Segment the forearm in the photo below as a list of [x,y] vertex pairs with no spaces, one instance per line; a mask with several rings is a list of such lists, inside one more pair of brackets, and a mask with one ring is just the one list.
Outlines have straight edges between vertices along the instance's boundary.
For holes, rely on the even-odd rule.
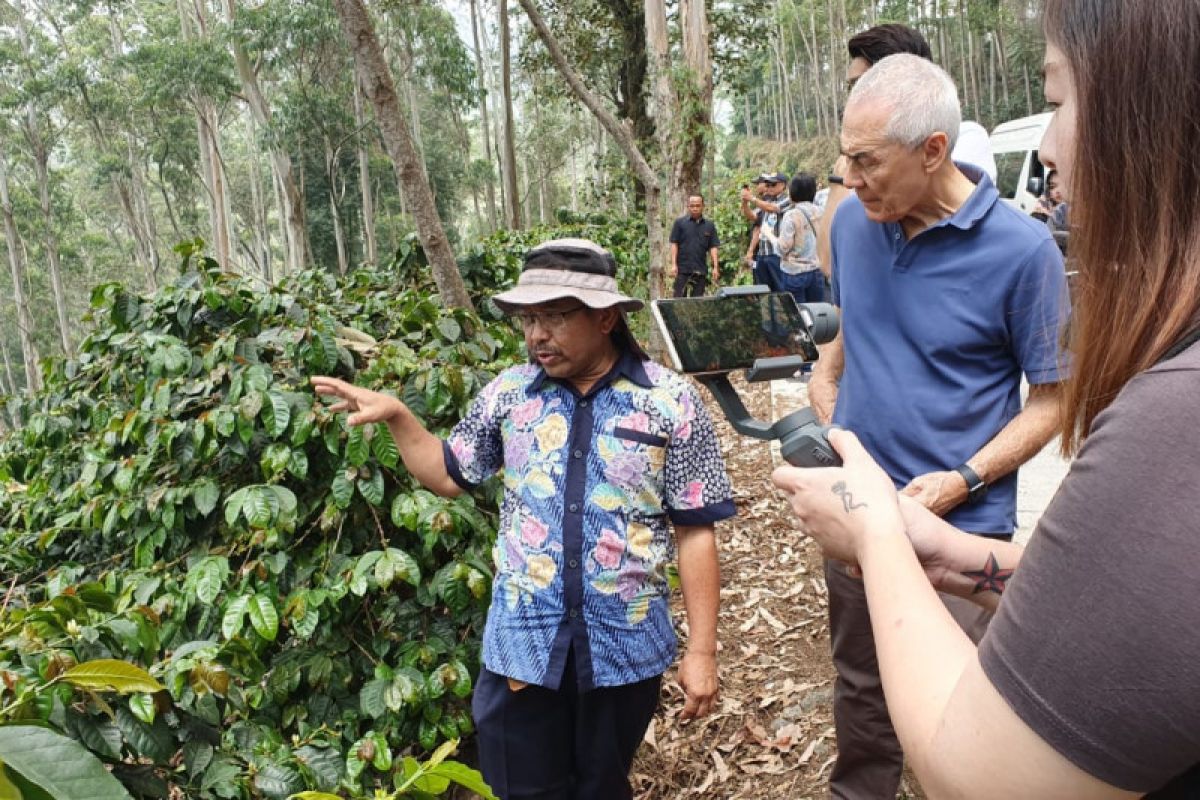
[[830,424],[836,403],[839,382],[844,370],[844,355],[841,332],[833,340],[820,348],[820,356],[815,365],[808,393],[810,404],[822,424]]
[[1010,577],[1019,564],[1025,549],[1020,545],[998,539],[964,533],[919,503],[902,497],[901,506],[908,535],[931,584],[939,591],[967,599],[988,610],[996,610]]
[[977,473],[984,482],[991,483],[1012,472],[1035,455],[1046,445],[1059,429],[1059,384],[1031,385],[1025,408],[974,455],[967,460],[968,466]]
[[935,735],[943,711],[969,659],[974,658],[974,647],[934,591],[899,523],[889,523],[885,528],[873,532],[859,555],[880,671],[890,714],[905,752],[920,751]]
[[710,257],[714,276],[718,276],[720,271],[719,262],[719,253],[717,248],[712,248],[710,251]]
[[1013,711],[982,671],[976,650],[924,578],[912,548],[892,527],[875,534],[859,554],[878,661],[889,714],[904,752],[923,787],[931,797],[968,797],[986,800],[1014,797],[1097,798],[1133,798],[1135,794],[1118,790],[1079,769],[1051,747]]
[[830,188],[817,232],[817,249],[818,257],[821,267],[827,278],[831,275],[833,265],[831,251],[831,231],[835,212],[839,204],[849,195],[849,191],[839,184],[832,184]]
[[673,269],[677,269],[677,263],[679,247],[677,243],[672,242],[670,249],[671,260],[670,262]]
[[442,440],[428,431],[406,406],[402,411],[389,419],[387,425],[407,470],[426,488],[441,496],[452,497],[462,493],[462,489],[450,476],[446,468]]
[[712,526],[676,526],[678,545],[678,569],[689,631],[687,645],[688,651],[715,656],[717,648],[717,624],[720,595],[720,573],[715,534]]

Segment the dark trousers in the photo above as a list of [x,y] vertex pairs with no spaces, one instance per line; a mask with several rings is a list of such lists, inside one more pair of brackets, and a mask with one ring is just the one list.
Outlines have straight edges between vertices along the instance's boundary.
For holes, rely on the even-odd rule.
[[[837,671],[833,702],[837,747],[837,761],[830,776],[830,796],[839,800],[892,800],[896,795],[903,767],[903,753],[886,707],[863,581],[847,574],[841,562],[825,561],[825,576],[828,589],[831,643],[834,664]],[[941,598],[959,625],[977,643],[982,637],[993,614],[964,599],[942,594]]]
[[771,292],[783,291],[780,266],[780,257],[776,255],[757,255],[752,272],[755,283],[767,286]]
[[673,288],[673,297],[696,297],[704,295],[707,283],[707,275],[703,272],[685,272],[679,271],[675,278]]
[[829,295],[824,276],[820,269],[816,269],[792,275],[781,270],[782,289],[792,294],[798,304],[807,303],[820,303],[829,302]]
[[634,755],[657,708],[662,676],[623,686],[580,692],[577,688],[573,654],[568,660],[559,691],[530,685],[513,692],[506,679],[483,668],[474,692],[473,706],[482,774],[500,800],[629,800],[632,796],[628,775]]

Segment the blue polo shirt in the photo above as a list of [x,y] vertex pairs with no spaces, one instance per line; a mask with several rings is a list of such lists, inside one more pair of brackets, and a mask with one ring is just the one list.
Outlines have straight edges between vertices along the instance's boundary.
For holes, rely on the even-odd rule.
[[[1060,381],[1059,335],[1069,307],[1062,258],[1045,226],[1002,203],[992,181],[974,166],[958,165],[977,188],[957,211],[907,241],[899,223],[870,222],[856,196],[838,207],[832,231],[834,303],[840,307],[845,364],[833,421],[854,432],[899,487],[925,472],[954,469],[975,454],[1021,411],[1020,386],[1022,372],[1032,385]],[[992,484],[983,503],[972,506],[961,504],[945,518],[964,531],[1004,534],[1016,528],[1016,471]]]
[[569,651],[573,649],[580,690],[629,684],[662,674],[674,659],[677,641],[670,617],[666,566],[676,555],[669,525],[707,525],[736,513],[714,426],[694,387],[683,377],[653,362],[639,360],[628,353],[583,396],[568,382],[555,380],[534,364],[506,369],[481,392],[443,446],[447,472],[466,490],[501,470],[505,484],[494,556],[493,596],[483,639],[483,663],[492,673],[558,690]]

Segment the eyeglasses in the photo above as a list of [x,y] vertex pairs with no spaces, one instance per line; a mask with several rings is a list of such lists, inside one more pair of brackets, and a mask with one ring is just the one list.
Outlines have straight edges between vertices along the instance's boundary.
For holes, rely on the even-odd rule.
[[513,315],[525,331],[531,330],[538,323],[544,331],[554,331],[563,327],[570,315],[582,310],[585,306],[578,306],[562,311],[556,311],[532,313],[520,313]]

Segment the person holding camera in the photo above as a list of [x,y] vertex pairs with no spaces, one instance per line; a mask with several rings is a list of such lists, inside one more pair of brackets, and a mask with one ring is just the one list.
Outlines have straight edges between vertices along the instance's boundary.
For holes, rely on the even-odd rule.
[[717,625],[720,579],[713,523],[736,513],[714,426],[692,383],[649,359],[631,334],[624,315],[644,304],[617,291],[615,258],[588,240],[563,239],[544,243],[528,251],[517,285],[492,299],[521,326],[531,362],[506,369],[484,388],[446,440],[433,436],[401,400],[329,377],[313,378],[317,393],[338,398],[331,411],[349,411],[349,425],[386,423],[407,467],[420,484],[445,497],[469,491],[500,472],[504,485],[496,547],[492,600],[483,637],[483,666],[474,690],[473,707],[482,774],[502,800],[619,800],[633,797],[627,776],[634,754],[658,705],[662,675],[676,656],[676,638],[668,604],[667,565],[675,554],[688,624],[688,647],[678,667],[686,698],[680,721],[708,715],[717,701]]
[[[993,541],[1010,539],[1016,523],[1016,469],[1048,443],[1056,428],[1059,381],[1064,377],[1056,346],[1065,317],[1067,297],[1062,259],[1045,227],[1000,201],[996,187],[982,170],[950,160],[961,113],[952,78],[930,61],[909,53],[884,57],[860,78],[847,102],[840,144],[848,162],[844,183],[855,193],[840,204],[833,228],[833,302],[841,311],[841,332],[822,351],[809,386],[810,403],[822,422],[832,421],[855,432],[899,490],[964,529]],[[835,562],[827,562],[831,641],[837,676],[834,705],[839,758],[829,780],[835,798],[893,797],[901,775],[902,754],[887,714],[863,585]],[[987,626],[988,615],[968,602],[950,596],[945,600],[964,628],[977,640]],[[1021,375],[1031,384],[1027,403],[1021,404]]]
[[761,196],[755,196],[748,186],[741,189],[741,209],[743,216],[753,224],[750,243],[745,258],[745,263],[751,267],[754,283],[768,286],[771,291],[783,291],[780,270],[781,254],[777,242],[784,215],[790,206],[790,201],[787,195],[787,176],[781,172],[760,174],[753,180]]
[[[773,479],[789,496],[802,528],[833,558],[853,565],[863,581],[888,708],[912,768],[930,796],[987,798],[1200,798],[1200,602],[1195,591],[1200,507],[1200,246],[1200,165],[1195,156],[1200,104],[1200,5],[1190,0],[1046,1],[1045,99],[1056,109],[1038,152],[1045,166],[1058,169],[1066,198],[1078,210],[1071,253],[1081,276],[1067,355],[1072,365],[1058,426],[1074,462],[1026,547],[968,536],[902,494],[856,435],[838,430],[829,437],[845,461],[842,469],[778,470]],[[978,648],[956,627],[933,590],[949,591],[999,610]],[[1142,176],[1150,174],[1166,203],[1145,203]],[[1194,76],[1180,82],[1161,76]]]

